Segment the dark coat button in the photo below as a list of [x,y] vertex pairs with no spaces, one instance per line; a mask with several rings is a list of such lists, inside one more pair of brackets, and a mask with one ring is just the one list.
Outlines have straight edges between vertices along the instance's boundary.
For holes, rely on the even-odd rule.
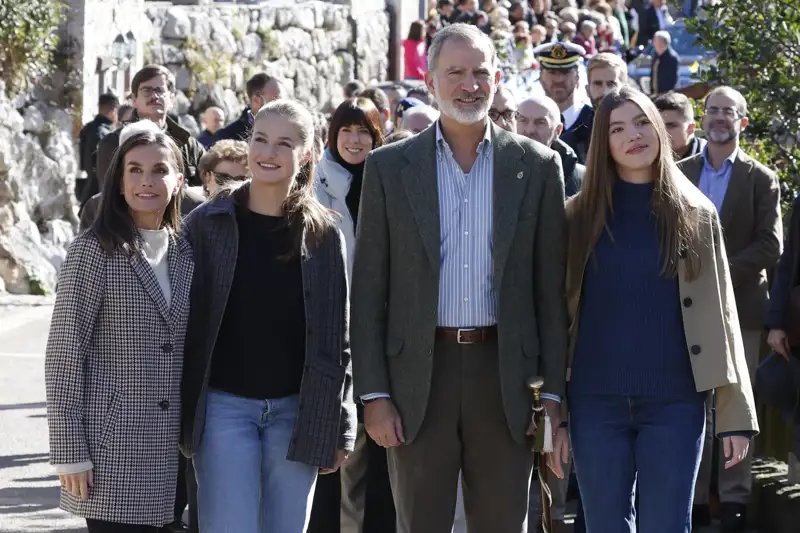
[[695,345],[691,346],[691,353],[694,355],[699,355],[701,352],[701,347],[698,345]]
[[168,410],[170,406],[170,402],[165,400],[160,402],[159,402],[158,406],[163,410]]
[[173,351],[173,347],[171,343],[164,343],[161,348],[164,353],[172,353]]
[[687,297],[683,301],[683,305],[688,308],[689,307],[691,307],[693,303],[692,299]]

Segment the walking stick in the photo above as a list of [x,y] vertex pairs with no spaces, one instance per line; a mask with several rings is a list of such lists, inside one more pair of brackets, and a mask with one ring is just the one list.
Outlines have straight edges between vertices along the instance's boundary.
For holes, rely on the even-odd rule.
[[552,495],[548,483],[548,475],[547,454],[553,452],[552,431],[549,417],[541,400],[541,389],[544,384],[544,379],[540,377],[532,377],[527,380],[527,386],[532,392],[533,397],[532,406],[532,419],[536,431],[533,449],[538,470],[542,508],[541,520],[543,533],[551,533],[552,529],[551,513]]

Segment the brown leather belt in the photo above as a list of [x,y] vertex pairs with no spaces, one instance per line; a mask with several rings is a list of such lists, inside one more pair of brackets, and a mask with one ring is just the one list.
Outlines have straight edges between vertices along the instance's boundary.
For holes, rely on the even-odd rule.
[[436,329],[436,338],[447,341],[454,341],[460,344],[473,344],[486,342],[497,339],[497,326],[490,326],[488,327],[464,328],[446,328],[440,327]]

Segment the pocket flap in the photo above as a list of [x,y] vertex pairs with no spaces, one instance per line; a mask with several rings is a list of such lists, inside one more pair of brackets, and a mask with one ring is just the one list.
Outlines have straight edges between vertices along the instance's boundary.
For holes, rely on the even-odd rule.
[[389,337],[386,341],[386,354],[391,357],[394,357],[400,354],[403,348],[404,344],[403,339],[395,337]]

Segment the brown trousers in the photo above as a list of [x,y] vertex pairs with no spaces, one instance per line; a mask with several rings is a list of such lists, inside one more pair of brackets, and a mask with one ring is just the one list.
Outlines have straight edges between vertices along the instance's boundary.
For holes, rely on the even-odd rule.
[[389,449],[389,469],[397,512],[397,533],[448,533],[452,532],[460,469],[463,476],[463,495],[468,533],[526,533],[529,489],[533,458],[529,446],[518,443],[513,439],[507,424],[501,392],[497,341],[463,346],[449,341],[437,341],[434,349],[432,382],[425,418],[420,431],[413,443]]

